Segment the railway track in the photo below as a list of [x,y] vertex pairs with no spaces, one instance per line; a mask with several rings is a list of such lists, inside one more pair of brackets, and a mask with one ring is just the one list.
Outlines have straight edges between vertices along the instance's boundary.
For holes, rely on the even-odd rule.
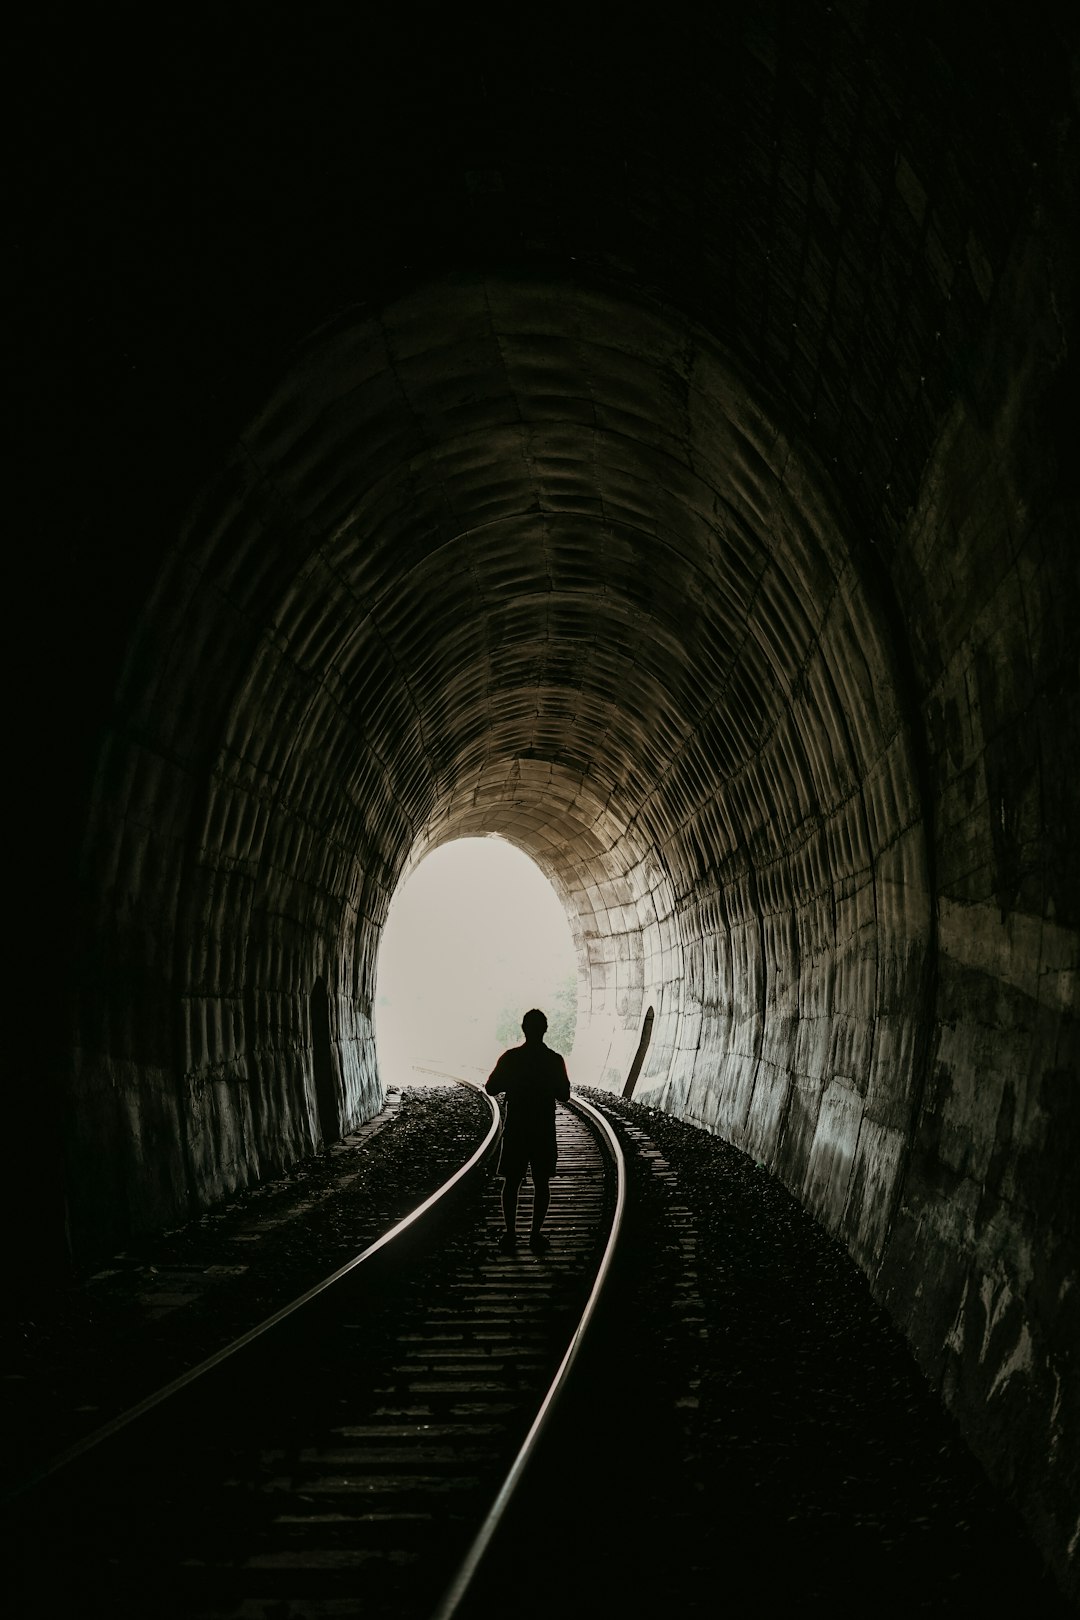
[[[543,1257],[498,1252],[501,1218],[493,1153],[499,1125],[445,1187],[356,1260],[184,1378],[82,1442],[8,1505],[10,1545],[17,1550],[16,1612],[22,1617],[91,1614],[206,1620],[311,1620],[325,1616],[448,1620],[457,1612],[574,1363],[615,1248],[624,1193],[621,1153],[608,1122],[580,1098],[558,1111],[559,1161],[546,1228],[552,1247]],[[531,1188],[524,1187],[518,1224],[528,1225]]]

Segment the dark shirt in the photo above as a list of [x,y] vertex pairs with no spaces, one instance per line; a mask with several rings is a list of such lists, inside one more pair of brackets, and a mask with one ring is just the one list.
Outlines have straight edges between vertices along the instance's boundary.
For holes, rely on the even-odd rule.
[[555,1105],[557,1100],[566,1101],[570,1094],[570,1085],[563,1057],[541,1041],[527,1042],[502,1053],[486,1084],[488,1094],[504,1093],[506,1097],[506,1120],[504,1136],[507,1143],[540,1151],[549,1146],[553,1153],[555,1142]]

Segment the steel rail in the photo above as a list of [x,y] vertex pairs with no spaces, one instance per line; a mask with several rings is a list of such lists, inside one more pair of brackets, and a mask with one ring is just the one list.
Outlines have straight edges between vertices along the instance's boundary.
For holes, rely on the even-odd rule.
[[569,1344],[545,1396],[491,1508],[432,1615],[431,1620],[452,1620],[465,1598],[566,1385],[594,1316],[613,1261],[623,1217],[626,1195],[625,1160],[619,1140],[607,1119],[584,1098],[573,1097],[569,1106],[590,1118],[610,1153],[616,1169],[616,1200],[607,1242],[590,1294]]
[[157,1390],[49,1459],[47,1459],[6,1494],[3,1500],[12,1502],[200,1379],[319,1297],[396,1241],[477,1170],[493,1147],[501,1131],[501,1116],[496,1102],[474,1081],[439,1070],[455,1083],[471,1086],[484,1096],[492,1117],[484,1139],[464,1164],[423,1202],[352,1259],[243,1334]]

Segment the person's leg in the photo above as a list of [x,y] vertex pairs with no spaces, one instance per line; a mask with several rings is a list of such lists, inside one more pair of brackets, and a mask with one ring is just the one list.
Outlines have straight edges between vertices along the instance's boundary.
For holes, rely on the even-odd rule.
[[539,1234],[548,1210],[550,1198],[549,1181],[547,1177],[539,1175],[533,1170],[533,1181],[534,1193],[531,1230],[534,1237]]
[[502,1206],[507,1238],[512,1239],[516,1236],[516,1222],[518,1198],[521,1181],[521,1175],[513,1176],[504,1176],[504,1181],[502,1193]]

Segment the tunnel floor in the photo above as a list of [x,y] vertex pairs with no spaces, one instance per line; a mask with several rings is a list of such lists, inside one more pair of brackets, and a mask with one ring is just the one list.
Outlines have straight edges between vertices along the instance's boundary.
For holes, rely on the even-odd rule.
[[[616,1581],[616,1606],[625,1614],[716,1613],[718,1594],[744,1612],[861,1615],[1071,1614],[1012,1508],[989,1483],[846,1252],[822,1231],[783,1186],[743,1152],[679,1120],[584,1088],[621,1130],[631,1179],[618,1305],[604,1319],[591,1367],[564,1425],[519,1507],[517,1533],[557,1541],[571,1518],[580,1520],[597,1552],[580,1612],[593,1612],[606,1581]],[[526,1614],[548,1614],[557,1591],[534,1582]],[[512,1579],[515,1532],[511,1527],[503,1574]],[[492,1565],[489,1594],[501,1578]]]
[[[502,1613],[509,1584],[518,1614],[715,1612],[718,1591],[761,1612],[789,1602],[805,1612],[927,1614],[1068,1613],[1015,1515],[988,1483],[850,1260],[767,1172],[729,1145],[665,1115],[586,1089],[618,1127],[627,1157],[631,1186],[622,1261],[579,1387],[529,1476],[469,1612]],[[25,1467],[39,1450],[56,1450],[205,1356],[337,1266],[440,1181],[482,1135],[486,1111],[477,1096],[427,1085],[405,1088],[367,1130],[211,1216],[125,1252],[16,1328],[5,1353],[7,1452]],[[571,1532],[577,1564],[571,1591],[565,1552]]]

